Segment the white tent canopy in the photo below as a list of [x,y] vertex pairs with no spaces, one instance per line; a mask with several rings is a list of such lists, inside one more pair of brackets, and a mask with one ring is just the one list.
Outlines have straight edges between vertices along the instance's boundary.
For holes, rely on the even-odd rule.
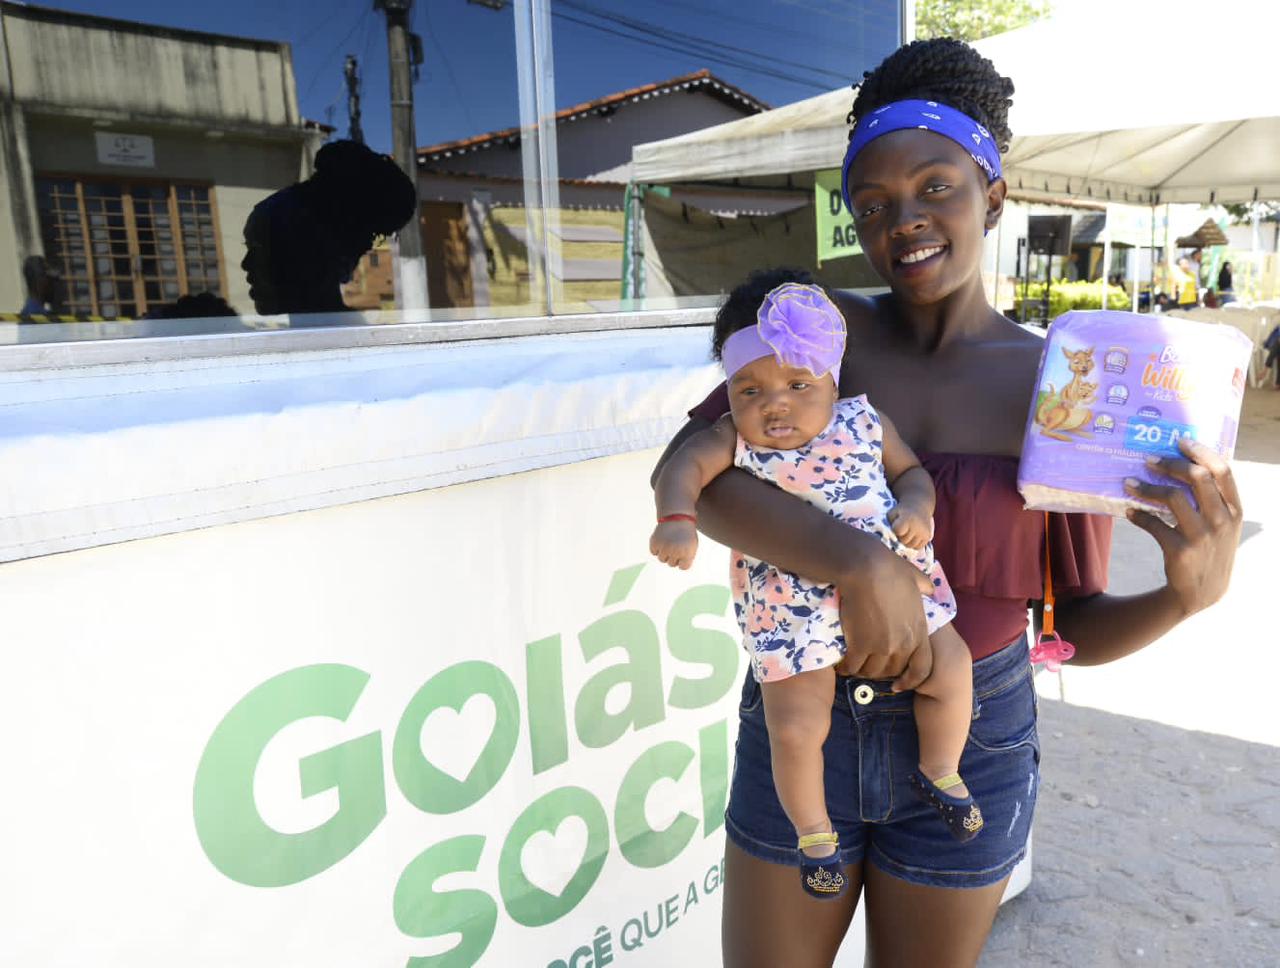
[[[1223,0],[1212,7],[1176,0],[1156,5],[1079,0],[1037,24],[978,42],[975,46],[1017,85],[1009,123],[1016,135],[1005,158],[1006,177],[1012,189],[1147,204],[1174,202],[1221,203],[1280,198],[1280,75],[1270,51],[1280,33],[1280,5],[1269,0]],[[852,91],[840,89],[764,113],[667,140],[634,147],[634,178],[649,183],[726,179],[835,168],[842,163]]]

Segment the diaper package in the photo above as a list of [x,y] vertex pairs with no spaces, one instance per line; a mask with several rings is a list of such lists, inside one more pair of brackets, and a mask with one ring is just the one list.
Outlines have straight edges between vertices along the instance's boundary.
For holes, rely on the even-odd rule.
[[1151,473],[1145,463],[1148,456],[1179,456],[1178,440],[1187,435],[1229,459],[1234,452],[1251,342],[1234,327],[1159,316],[1110,311],[1074,311],[1057,318],[1048,330],[1023,445],[1017,483],[1029,509],[1122,515],[1131,507],[1154,511],[1172,522],[1167,510],[1129,496],[1122,485],[1126,476],[1168,485],[1170,480]]

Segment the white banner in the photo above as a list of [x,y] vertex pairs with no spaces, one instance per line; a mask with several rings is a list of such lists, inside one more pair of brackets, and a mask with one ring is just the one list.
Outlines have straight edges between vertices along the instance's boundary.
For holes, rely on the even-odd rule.
[[228,966],[568,966],[718,964],[723,821],[739,688],[745,668],[729,601],[724,550],[705,542],[693,571],[677,572],[648,560],[651,450],[469,484],[6,564],[0,577],[9,684],[0,714],[9,782],[0,813],[6,840],[0,963],[13,965]]

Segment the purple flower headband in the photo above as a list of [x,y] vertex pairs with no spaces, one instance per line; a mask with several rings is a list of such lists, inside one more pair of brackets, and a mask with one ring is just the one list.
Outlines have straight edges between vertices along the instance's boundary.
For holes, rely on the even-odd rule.
[[786,283],[769,291],[757,313],[757,325],[732,333],[723,345],[721,355],[727,378],[731,379],[738,370],[757,359],[772,355],[782,364],[808,369],[817,379],[831,373],[838,383],[840,366],[844,353],[846,334],[844,317],[820,286]]
[[873,140],[886,134],[905,129],[923,129],[946,137],[965,149],[986,176],[989,183],[1002,176],[1000,152],[989,131],[975,120],[962,112],[936,101],[916,100],[902,100],[882,106],[858,121],[853,130],[842,167],[841,188],[847,210],[855,215],[848,187],[849,170],[856,155]]

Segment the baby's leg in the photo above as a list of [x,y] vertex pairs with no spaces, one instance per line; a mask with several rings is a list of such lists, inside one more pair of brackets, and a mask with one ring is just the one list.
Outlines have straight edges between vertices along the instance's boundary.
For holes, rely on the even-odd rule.
[[[919,768],[932,781],[959,771],[960,758],[967,740],[972,714],[972,661],[967,645],[954,629],[951,623],[939,629],[930,636],[933,655],[933,666],[930,676],[915,690],[914,711],[919,741]],[[969,795],[964,784],[948,788],[947,792],[957,798]]]
[[[825,800],[823,745],[829,732],[835,682],[834,667],[807,671],[791,677],[762,683],[765,716],[770,742],[773,777],[779,800],[798,835],[832,831]],[[836,848],[831,845],[822,845],[806,851],[811,857],[829,856]]]

